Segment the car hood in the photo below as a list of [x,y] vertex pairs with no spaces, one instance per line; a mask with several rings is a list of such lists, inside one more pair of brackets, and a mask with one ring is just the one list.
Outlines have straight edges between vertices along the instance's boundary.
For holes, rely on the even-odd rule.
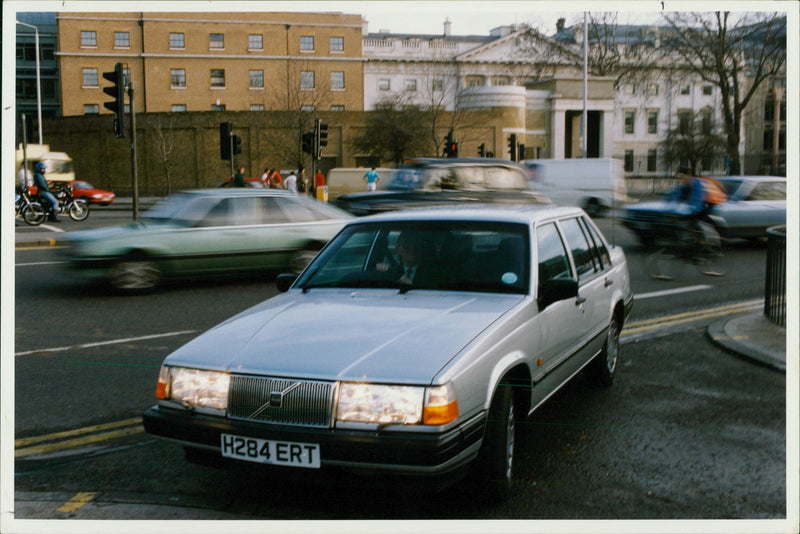
[[224,370],[235,373],[258,374],[328,380],[357,380],[417,384],[430,383],[437,373],[472,340],[520,301],[523,296],[413,291],[401,295],[397,290],[365,290],[313,289],[307,293],[294,290],[266,301],[226,321],[180,348],[165,360],[165,364]]

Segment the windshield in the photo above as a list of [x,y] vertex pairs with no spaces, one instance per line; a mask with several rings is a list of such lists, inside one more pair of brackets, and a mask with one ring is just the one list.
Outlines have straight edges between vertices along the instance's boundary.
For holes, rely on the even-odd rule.
[[521,224],[467,221],[429,221],[421,222],[390,222],[355,224],[346,228],[308,268],[297,282],[297,286],[307,290],[324,287],[367,288],[393,288],[403,292],[416,289],[526,294],[528,287],[529,257],[527,226]]

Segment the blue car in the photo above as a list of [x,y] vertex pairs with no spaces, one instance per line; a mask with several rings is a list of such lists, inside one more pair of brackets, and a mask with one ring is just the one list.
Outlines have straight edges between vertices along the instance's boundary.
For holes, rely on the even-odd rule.
[[[726,239],[740,238],[751,239],[760,239],[765,237],[767,228],[786,224],[786,178],[767,176],[722,176],[714,178],[724,186],[729,200],[713,207],[709,216],[719,234]],[[663,236],[665,229],[669,227],[671,216],[688,212],[684,203],[669,200],[672,191],[666,193],[663,200],[627,205],[622,210],[621,223],[634,232],[642,244],[648,245]]]

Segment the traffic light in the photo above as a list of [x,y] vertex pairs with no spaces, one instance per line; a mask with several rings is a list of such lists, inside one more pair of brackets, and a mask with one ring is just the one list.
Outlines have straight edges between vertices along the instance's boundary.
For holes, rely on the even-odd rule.
[[521,162],[525,160],[526,158],[526,146],[523,144],[519,144],[518,147],[518,160]]
[[478,154],[480,158],[486,157],[486,154],[485,143],[482,143],[478,148]]
[[233,155],[241,154],[242,150],[242,140],[239,136],[235,135],[232,136],[233,150]]
[[124,132],[124,95],[125,91],[124,68],[122,63],[116,63],[113,71],[103,73],[103,78],[112,82],[112,86],[103,88],[103,92],[115,98],[110,102],[104,102],[104,107],[115,113],[114,126],[114,131],[117,137],[125,137]]
[[232,122],[222,122],[220,125],[220,156],[222,160],[231,160],[231,138]]
[[508,145],[510,156],[510,161],[517,161],[517,138],[516,134],[510,134],[508,141]]
[[445,142],[443,152],[445,156],[449,158],[453,157],[457,157],[457,141],[454,140],[453,136],[453,132],[451,129],[445,137]]
[[315,159],[320,159],[322,154],[322,147],[327,146],[328,131],[328,124],[322,123],[321,119],[316,119],[315,136],[315,149]]
[[308,154],[313,155],[314,151],[314,139],[315,135],[314,132],[309,131],[302,134],[302,151]]
[[457,158],[458,156],[458,141],[454,139],[451,143],[450,148],[450,157]]

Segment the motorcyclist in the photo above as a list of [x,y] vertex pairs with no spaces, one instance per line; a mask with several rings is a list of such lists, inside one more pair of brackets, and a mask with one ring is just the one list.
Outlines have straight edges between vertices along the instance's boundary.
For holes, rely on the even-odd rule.
[[42,162],[38,162],[35,167],[35,172],[33,178],[33,182],[37,189],[37,194],[48,202],[48,220],[52,222],[60,222],[57,216],[58,210],[58,202],[50,190],[49,186],[44,176],[46,172],[46,165]]

